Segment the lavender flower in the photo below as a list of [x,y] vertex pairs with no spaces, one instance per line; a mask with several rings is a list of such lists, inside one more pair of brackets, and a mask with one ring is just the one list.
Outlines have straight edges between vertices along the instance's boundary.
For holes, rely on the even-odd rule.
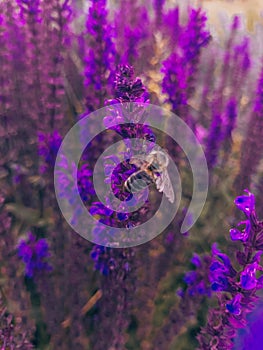
[[[134,68],[128,65],[119,66],[115,81],[115,99],[105,101],[109,105],[118,103],[121,104],[121,114],[116,116],[115,110],[113,108],[113,114],[104,118],[104,122],[107,127],[116,131],[124,138],[140,138],[149,141],[155,141],[155,137],[149,126],[142,124],[135,124],[134,120],[130,120],[131,116],[136,119],[138,114],[140,118],[143,107],[140,107],[140,102],[148,103],[148,94],[140,79],[134,77]],[[130,198],[130,193],[124,192],[123,189],[124,182],[130,174],[138,169],[127,161],[121,163],[116,155],[105,158],[105,166],[106,182],[111,182],[113,193],[122,200]],[[91,204],[90,213],[97,216],[101,222],[118,227],[125,227],[137,225],[139,222],[139,212],[145,213],[147,207],[142,206],[138,212],[130,213],[120,213],[109,210],[106,206],[95,202]],[[136,102],[139,104],[135,105],[133,113],[126,113],[126,108],[130,106],[129,102]],[[106,202],[111,202],[114,198],[106,193]],[[117,121],[121,121],[126,121],[126,124],[122,124],[115,126],[111,126]],[[106,174],[111,174],[111,170],[113,170],[111,178]],[[130,149],[127,149],[127,155]]]
[[253,308],[258,298],[256,292],[263,288],[263,278],[258,276],[258,271],[263,271],[263,268],[260,262],[263,248],[262,234],[263,230],[263,222],[259,221],[256,216],[254,195],[247,191],[247,195],[237,197],[235,201],[236,207],[246,215],[247,219],[244,230],[231,229],[230,232],[231,237],[234,241],[238,239],[242,242],[243,249],[237,251],[236,258],[240,267],[239,271],[234,268],[230,258],[225,254],[220,252],[215,244],[212,248],[212,261],[210,267],[210,277],[212,290],[217,292],[218,307],[215,309],[210,309],[207,324],[198,336],[199,343],[202,350],[215,349],[232,349],[234,345],[233,340],[237,333],[237,329],[245,327],[247,324],[246,316]]
[[[211,111],[211,121],[206,143],[206,153],[208,164],[210,170],[219,162],[218,158],[219,152],[222,146],[224,152],[220,166],[224,167],[229,157],[232,144],[232,132],[235,128],[237,116],[239,108],[239,103],[241,99],[243,91],[240,89],[237,94],[236,86],[243,86],[243,82],[247,75],[250,67],[249,44],[249,40],[245,37],[241,43],[236,43],[237,30],[239,26],[239,21],[237,17],[234,17],[232,23],[230,35],[226,43],[225,51],[222,60],[221,74],[220,74],[218,87],[211,93],[212,100],[209,104],[209,108]],[[226,96],[225,92],[227,88],[229,91]],[[209,90],[212,91],[213,87],[209,86]],[[207,86],[205,90],[208,94]]]
[[91,112],[103,106],[104,101],[110,92],[113,86],[114,68],[115,55],[116,55],[115,47],[112,40],[112,30],[111,26],[107,20],[108,13],[106,9],[106,0],[92,0],[91,6],[89,9],[89,13],[86,24],[86,28],[88,36],[87,44],[88,46],[85,61],[85,85],[87,89],[86,102],[87,111]]
[[262,122],[263,100],[262,96],[263,88],[263,68],[261,68],[260,74],[257,85],[255,101],[254,102],[253,110],[251,114],[247,129],[247,132],[241,146],[241,153],[240,168],[239,173],[235,181],[235,186],[236,190],[240,190],[240,189],[245,187],[249,187],[251,182],[252,177],[256,172],[260,161],[262,156]]
[[[107,276],[115,270],[115,271],[121,269],[127,273],[130,271],[130,263],[128,258],[127,260],[127,256],[126,254],[129,250],[125,249],[117,250],[117,251],[113,249],[107,247],[95,245],[91,253],[91,257],[94,261],[95,262],[94,269],[100,271],[103,275]],[[114,253],[117,252],[117,254]]]
[[188,295],[188,297],[193,297],[203,295],[209,297],[211,296],[211,288],[207,274],[208,270],[208,266],[209,266],[211,262],[211,258],[209,255],[199,256],[198,254],[194,254],[190,262],[195,266],[195,270],[189,271],[184,275],[183,280],[187,286],[185,290],[180,288],[177,292],[178,295],[182,297]]
[[17,0],[18,5],[20,9],[20,15],[23,22],[26,22],[26,18],[28,18],[31,23],[31,25],[34,25],[34,22],[39,23],[37,22],[41,22],[41,18],[40,14],[41,14],[40,4],[40,0],[30,0],[32,1],[24,0]]
[[153,3],[153,5],[155,13],[156,26],[158,27],[161,23],[162,22],[163,10],[164,5],[165,1],[166,0],[154,0]]
[[223,139],[222,132],[222,118],[220,114],[214,113],[209,133],[207,140],[206,151],[206,158],[208,166],[211,169],[215,164],[217,159],[218,153],[221,143]]
[[171,103],[173,111],[176,112],[181,105],[185,105],[192,93],[194,76],[197,70],[201,49],[207,45],[211,35],[205,30],[206,16],[201,11],[201,9],[195,10],[191,8],[189,11],[189,20],[187,26],[180,31],[181,34],[178,40],[178,48],[175,48],[175,51],[171,53],[167,60],[163,62],[163,67],[162,72],[164,73],[164,77],[162,87],[164,93],[168,94],[167,102]]
[[147,7],[138,5],[136,0],[132,2],[128,1],[122,1],[118,10],[115,12],[114,21],[116,45],[118,56],[118,63],[124,65],[128,64],[133,66],[137,69],[143,70],[143,66],[145,61],[145,57],[147,57],[149,48],[149,41],[151,38],[151,24],[149,16],[149,12]]
[[35,274],[41,271],[50,271],[53,269],[46,260],[50,255],[49,250],[49,246],[47,242],[44,238],[38,239],[33,233],[29,232],[27,240],[21,240],[18,246],[18,255],[23,261],[25,265],[25,275],[28,277],[33,278]]
[[224,134],[224,139],[229,140],[227,139],[231,139],[232,131],[234,130],[236,122],[237,114],[237,102],[235,98],[233,97],[231,97],[227,103],[226,108],[224,119],[224,129],[225,127]]
[[163,21],[162,30],[164,37],[168,39],[168,45],[172,53],[175,50],[178,45],[178,41],[180,36],[183,29],[180,24],[179,21],[179,6],[178,6],[174,8],[173,8],[168,11],[168,13],[163,14]]
[[44,163],[40,170],[42,174],[43,173],[49,168],[53,169],[55,162],[57,153],[62,141],[62,137],[61,136],[57,130],[56,130],[52,133],[45,133],[39,132],[38,135],[38,153],[42,158],[44,162]]
[[212,108],[213,112],[210,128],[206,142],[206,157],[209,169],[211,169],[217,164],[219,151],[222,145],[225,153],[225,157],[222,162],[222,166],[226,161],[229,155],[231,149],[232,141],[232,132],[236,125],[236,121],[238,113],[237,108],[237,101],[235,97],[230,97],[226,103],[225,110],[222,110],[222,106],[218,105],[219,101],[215,102],[215,106]]
[[[72,17],[72,11],[70,3],[70,0],[63,0],[58,2],[52,1],[47,2],[43,1],[42,3],[43,33],[40,38],[43,40],[42,53],[42,57],[40,69],[42,78],[44,82],[43,91],[43,95],[38,96],[40,100],[44,100],[44,117],[41,118],[41,122],[38,127],[45,131],[57,129],[62,131],[66,126],[65,119],[64,100],[65,96],[64,69],[63,62],[70,45],[70,29],[69,29]],[[37,54],[38,60],[39,58],[39,54]]]
[[[101,246],[95,245],[91,253],[91,258],[95,261],[94,268],[102,274],[104,278],[101,282],[101,288],[103,292],[103,297],[99,303],[100,311],[99,318],[100,322],[99,341],[95,338],[93,346],[95,350],[111,346],[114,348],[123,348],[125,343],[125,332],[129,323],[129,317],[128,310],[130,310],[132,300],[131,296],[135,289],[134,279],[135,265],[133,249],[114,249]],[[154,136],[150,128],[141,124],[135,124],[129,118],[130,113],[124,113],[129,110],[130,102],[138,102],[138,108],[136,105],[132,117],[137,113],[141,113],[140,102],[144,103],[148,101],[148,95],[144,86],[139,78],[134,78],[134,74],[133,67],[126,65],[119,67],[115,81],[115,99],[106,101],[107,105],[116,104],[121,104],[121,113],[119,117],[128,123],[112,127],[112,122],[119,121],[114,111],[112,115],[105,117],[104,122],[106,126],[116,131],[125,138],[141,137],[146,139]],[[92,202],[90,209],[90,213],[96,217],[99,221],[110,226],[117,227],[129,227],[138,224],[145,216],[146,206],[142,206],[138,211],[131,213],[123,213],[115,212],[98,202]],[[112,183],[113,193],[120,198],[127,199],[121,190],[124,180],[133,171],[135,171],[134,167],[126,161],[120,164],[116,155],[112,155],[105,159],[105,167],[106,181]],[[110,326],[107,320],[107,314],[114,314],[114,321],[117,331]],[[93,234],[98,238],[101,232],[95,224],[93,230]],[[107,202],[111,202],[113,196],[106,194],[105,198]],[[112,297],[118,292],[117,300]],[[107,339],[101,335],[107,333]],[[112,174],[110,179],[108,174]]]
[[92,180],[92,172],[87,164],[86,165],[85,163],[81,165],[78,171],[78,188],[80,196],[84,202],[86,202],[91,199],[89,198],[94,195],[95,195],[95,191],[93,187]]

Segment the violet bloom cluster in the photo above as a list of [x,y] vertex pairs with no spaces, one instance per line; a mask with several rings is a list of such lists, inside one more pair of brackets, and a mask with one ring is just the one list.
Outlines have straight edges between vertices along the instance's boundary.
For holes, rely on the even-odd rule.
[[172,103],[172,109],[176,112],[181,105],[185,105],[192,92],[194,75],[196,73],[201,49],[209,43],[210,38],[210,34],[205,28],[207,19],[205,15],[201,10],[190,9],[188,25],[184,28],[180,28],[180,35],[176,46],[168,58],[163,64],[162,72],[164,73],[164,78],[162,84],[163,92],[167,94],[168,96],[167,102]]
[[[115,196],[122,200],[130,199],[131,194],[125,191],[123,187],[125,180],[134,172],[138,170],[134,165],[130,164],[128,158],[132,156],[132,152],[129,148],[129,138],[139,138],[151,142],[155,142],[155,136],[149,126],[135,122],[137,119],[137,113],[141,114],[143,107],[140,106],[140,103],[147,103],[149,96],[140,78],[134,78],[134,71],[132,66],[126,65],[120,65],[115,80],[115,98],[105,102],[109,105],[121,104],[122,112],[116,115],[116,109],[113,109],[113,113],[104,118],[104,122],[107,127],[115,131],[123,137],[127,144],[126,161],[121,162],[116,155],[112,155],[105,158],[104,166],[105,168],[106,182],[110,182],[112,187],[112,191]],[[137,225],[139,221],[140,211],[145,212],[144,206],[138,211],[131,213],[119,213],[112,210],[100,203],[94,202],[90,209],[90,213],[99,217],[99,221],[111,226],[118,227],[125,227]],[[127,113],[127,118],[125,114],[125,109],[130,107],[134,108],[133,113]],[[110,202],[112,198],[109,193],[106,197],[106,202]],[[117,121],[125,124],[114,125]],[[137,104],[130,105],[130,102],[137,102]],[[134,120],[129,119],[130,115]],[[107,174],[112,174],[110,178]]]
[[[246,135],[242,143],[241,149],[240,170],[235,182],[235,186],[236,190],[240,190],[240,188],[244,188],[249,187],[252,181],[253,174],[256,174],[260,161],[262,157],[263,137],[263,122],[262,118],[263,108],[263,66],[261,66],[257,86],[255,93],[255,99],[252,112],[249,119]],[[262,203],[260,197],[259,199],[260,204]],[[261,189],[259,189],[259,193],[261,193]]]
[[108,13],[106,7],[106,0],[93,0],[89,9],[89,14],[87,20],[86,27],[88,36],[88,46],[85,61],[85,85],[87,88],[86,104],[87,112],[91,112],[103,106],[103,102],[110,91],[107,91],[113,87],[114,73],[114,67],[116,52],[114,44],[112,40],[112,29],[107,20]]
[[148,42],[151,36],[151,24],[149,16],[149,9],[146,7],[135,2],[123,1],[120,5],[114,16],[114,23],[116,42],[116,46],[118,54],[118,64],[127,64],[134,65],[139,68],[146,62],[145,57],[148,53]]
[[122,249],[117,251],[107,247],[96,245],[94,246],[91,253],[91,257],[95,263],[93,268],[101,272],[101,274],[106,276],[115,271],[120,269],[127,273],[131,270],[130,259],[131,257],[128,249]]
[[45,238],[38,239],[33,233],[29,232],[27,240],[21,240],[18,246],[18,255],[23,261],[25,265],[25,276],[32,278],[38,273],[42,271],[52,271],[52,266],[45,260],[50,257],[49,246]]
[[210,309],[207,324],[202,330],[198,337],[201,350],[216,349],[220,350],[233,348],[234,344],[233,340],[236,335],[238,329],[247,326],[246,316],[253,309],[254,305],[258,298],[256,292],[263,288],[263,276],[258,276],[263,270],[261,261],[261,257],[263,249],[263,221],[259,221],[256,214],[254,195],[247,190],[247,195],[237,197],[235,200],[236,207],[245,214],[246,220],[239,222],[236,228],[230,229],[230,235],[232,240],[242,242],[242,249],[236,252],[236,264],[240,265],[239,269],[235,268],[229,256],[221,252],[215,243],[212,248],[212,259],[210,267],[210,277],[212,291],[217,292],[218,306],[216,309]]
[[53,169],[55,162],[58,150],[62,142],[62,138],[60,134],[56,129],[55,131],[51,133],[47,133],[39,132],[38,135],[38,154],[40,155],[44,162],[45,163],[41,166],[40,171],[42,173],[46,172],[49,168]]
[[140,78],[134,78],[134,68],[130,65],[125,64],[119,66],[115,76],[115,99],[109,100],[105,103],[109,104],[128,102],[138,102],[149,103],[149,94],[147,91]]
[[[206,142],[206,157],[209,170],[213,169],[218,162],[220,149],[223,148],[224,156],[221,162],[221,167],[228,159],[232,144],[232,132],[236,126],[236,122],[239,111],[239,107],[243,92],[242,88],[243,82],[246,78],[251,64],[250,59],[250,42],[248,38],[244,37],[242,41],[235,44],[237,32],[239,25],[239,18],[235,16],[232,23],[230,35],[226,45],[224,56],[222,62],[221,72],[219,75],[219,84],[213,94],[213,99],[210,105],[211,115],[211,121]],[[229,92],[227,96],[225,96],[224,91],[229,87]],[[246,166],[244,173],[247,173],[249,167]],[[241,86],[242,89],[236,90],[236,86]],[[208,85],[209,89],[214,89],[213,87]],[[249,134],[252,128],[248,128]],[[247,186],[241,186],[241,190]]]
[[39,22],[41,21],[40,13],[41,14],[40,4],[40,0],[26,1],[28,0],[17,0],[17,3],[20,9],[20,15],[23,22],[25,22],[25,17],[32,17],[32,21]]
[[211,257],[208,255],[201,256],[195,253],[192,258],[191,262],[195,269],[191,271],[189,271],[184,275],[183,280],[188,287],[184,290],[180,288],[177,292],[178,296],[184,297],[188,296],[191,297],[200,296],[205,296],[210,297],[212,292],[207,272],[209,270],[209,266],[211,262]]
[[225,152],[229,152],[229,148],[231,145],[231,141],[232,131],[234,130],[238,113],[238,105],[237,101],[235,97],[231,97],[228,101],[225,108],[225,112],[219,111],[213,111],[213,115],[208,136],[206,142],[206,158],[209,169],[212,169],[217,163],[219,151],[223,143]]
[[[74,207],[74,213],[71,219],[73,225],[78,219],[79,213],[81,209],[78,205],[78,197],[80,196],[85,205],[89,205],[94,199],[95,192],[92,180],[92,172],[90,168],[90,164],[84,162],[79,165],[74,162],[70,162],[68,158],[64,155],[61,155],[58,164],[58,168],[60,168],[56,170],[56,175],[58,176],[59,180],[57,185],[57,189],[60,197],[66,199],[71,206]],[[74,177],[77,173],[77,189],[75,186]],[[66,175],[71,172],[71,176]]]

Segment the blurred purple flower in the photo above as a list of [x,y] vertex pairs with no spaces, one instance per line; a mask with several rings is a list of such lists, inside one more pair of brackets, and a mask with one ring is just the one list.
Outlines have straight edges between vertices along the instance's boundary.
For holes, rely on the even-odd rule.
[[153,6],[155,13],[156,26],[158,27],[161,24],[163,15],[163,9],[165,2],[165,0],[154,0],[153,2]]
[[92,172],[89,167],[89,165],[84,163],[85,164],[82,164],[78,170],[77,178],[78,182],[78,186],[79,194],[83,201],[85,202],[89,200],[94,194],[95,196],[95,191],[93,186],[92,177]]
[[255,93],[255,99],[253,109],[251,114],[249,120],[247,127],[246,135],[243,140],[241,147],[240,169],[235,181],[235,187],[236,191],[240,191],[245,188],[249,188],[251,184],[253,174],[256,174],[260,161],[262,158],[263,136],[262,129],[263,131],[263,121],[262,117],[263,109],[263,65],[260,70],[259,77],[257,83],[257,87]]
[[230,138],[233,130],[234,130],[237,116],[237,103],[236,99],[231,97],[228,101],[226,106],[224,118],[225,129],[224,134],[224,139]]
[[31,23],[35,22],[37,23],[41,22],[42,19],[40,15],[41,13],[40,4],[40,0],[16,0],[17,3],[20,9],[20,13],[21,19],[24,23],[26,17],[30,18]]
[[188,22],[186,26],[180,30],[180,34],[177,47],[173,48],[174,51],[171,53],[167,60],[164,61],[162,71],[164,74],[162,85],[162,89],[164,93],[168,94],[167,102],[171,102],[173,111],[176,112],[181,105],[185,105],[193,92],[193,83],[195,74],[198,66],[201,49],[209,43],[210,37],[209,32],[205,30],[206,20],[206,16],[200,9],[196,10],[190,7],[188,17]]
[[91,257],[94,261],[95,262],[94,267],[94,269],[99,271],[103,274],[101,275],[108,275],[111,267],[113,267],[112,264],[107,264],[105,261],[105,256],[108,254],[106,253],[110,250],[107,247],[98,245],[94,245],[94,246],[91,253]]
[[194,252],[191,262],[195,267],[195,270],[189,271],[184,274],[183,280],[187,285],[186,289],[180,289],[176,292],[179,296],[184,297],[205,296],[210,297],[212,292],[208,276],[209,268],[210,263],[211,265],[211,257],[208,255],[203,255],[201,256],[195,253]]
[[44,238],[38,239],[33,233],[29,232],[27,240],[21,240],[18,246],[18,255],[23,261],[25,265],[25,275],[28,277],[33,278],[35,274],[41,271],[51,271],[52,267],[46,260],[46,258],[50,257],[49,248],[48,242]]
[[105,98],[106,98],[112,89],[113,85],[114,71],[114,67],[116,51],[112,39],[113,35],[112,28],[107,19],[108,13],[105,0],[92,0],[86,24],[86,29],[88,37],[87,42],[87,46],[88,46],[85,59],[85,85],[87,89],[86,102],[87,111],[91,112],[103,106]]
[[209,169],[210,169],[215,165],[217,158],[219,148],[223,139],[222,130],[222,118],[220,114],[214,114],[212,120],[209,133],[207,140],[206,151],[206,158]]
[[124,270],[122,271],[126,274],[130,273],[131,265],[130,261],[131,257],[129,253],[132,253],[132,250],[124,249],[114,249],[107,247],[98,245],[94,245],[90,255],[94,262],[95,262],[94,269],[100,271],[102,275],[108,276],[111,273],[116,273],[116,271]]
[[57,130],[55,130],[55,131],[51,133],[47,133],[39,132],[38,135],[38,153],[42,158],[44,162],[44,163],[40,170],[43,173],[47,171],[49,169],[54,167],[55,162],[57,154],[58,151],[62,141],[62,137],[61,136]]
[[226,106],[224,111],[218,111],[218,107],[216,101],[213,109],[212,120],[206,142],[206,157],[209,169],[212,169],[216,165],[219,151],[222,144],[224,145],[225,152],[229,152],[229,143],[231,146],[231,136],[234,129],[237,116],[237,104],[236,99],[231,97],[227,102]]
[[200,268],[202,265],[202,261],[199,255],[195,253],[194,252],[192,259],[191,258],[191,263],[198,268]]
[[254,108],[254,112],[258,113],[262,113],[263,107],[263,68],[260,73],[260,77],[259,77],[257,89],[256,94],[256,98]]
[[140,65],[140,70],[145,60],[145,55],[147,55],[148,41],[151,36],[151,25],[148,8],[144,6],[138,5],[136,0],[132,2],[126,1],[120,2],[119,9],[115,12],[114,21],[116,44],[118,55],[118,63],[124,65],[128,64],[134,66],[139,69],[136,65]]

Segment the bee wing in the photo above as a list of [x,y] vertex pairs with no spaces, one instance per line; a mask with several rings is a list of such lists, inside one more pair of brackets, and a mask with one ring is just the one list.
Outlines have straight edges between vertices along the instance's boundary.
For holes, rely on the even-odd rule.
[[158,192],[163,192],[170,202],[173,203],[175,198],[173,188],[167,170],[165,169],[161,174],[161,175],[157,177],[155,181],[157,189],[160,191]]

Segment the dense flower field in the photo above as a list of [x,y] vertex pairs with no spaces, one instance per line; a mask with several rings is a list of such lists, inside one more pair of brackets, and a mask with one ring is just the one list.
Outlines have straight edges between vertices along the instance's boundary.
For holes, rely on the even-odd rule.
[[[0,2],[0,308],[0,349],[79,350],[192,350],[234,350],[262,349],[260,327],[263,317],[262,305],[263,273],[262,255],[263,249],[263,171],[262,165],[263,133],[263,61],[256,49],[257,44],[252,35],[244,30],[243,18],[237,15],[224,25],[224,38],[219,39],[209,24],[206,11],[202,7],[171,4],[162,0],[125,0],[108,4],[106,0],[90,0],[82,7],[79,2],[67,0],[6,0]],[[138,210],[127,213],[121,208],[134,197],[126,183],[139,168],[133,160],[129,141],[137,138],[143,141],[144,150],[150,154],[156,142],[167,151],[178,170],[182,184],[182,196],[177,214],[160,235],[143,244],[120,248],[111,238],[111,228],[135,229],[156,214],[162,196],[146,175],[149,196]],[[175,114],[194,132],[204,151],[209,175],[208,193],[202,213],[190,230],[181,234],[181,227],[191,202],[194,185],[191,166],[183,149],[167,135],[143,122],[142,117],[145,106],[155,105]],[[94,136],[76,164],[63,155],[58,161],[59,195],[75,209],[71,225],[64,219],[57,201],[54,180],[54,171],[58,152],[65,136],[74,125],[102,107],[111,112],[102,120],[107,130]],[[93,172],[98,159],[108,146],[126,138],[125,160],[121,162],[114,152],[104,157],[105,183],[111,184],[112,194],[104,193],[106,203],[117,199],[121,204],[118,211],[101,202],[95,191]],[[70,173],[76,174],[76,184],[83,204],[94,220],[94,224],[84,228],[94,237],[93,243],[78,234],[70,227],[81,218]],[[79,135],[80,139],[97,128],[91,118],[87,120],[88,128]],[[129,106],[135,106],[132,115],[139,119],[139,124],[127,118]],[[145,199],[143,191],[138,193],[138,201]],[[155,171],[156,185],[162,175]],[[160,123],[169,123],[163,118]]]

